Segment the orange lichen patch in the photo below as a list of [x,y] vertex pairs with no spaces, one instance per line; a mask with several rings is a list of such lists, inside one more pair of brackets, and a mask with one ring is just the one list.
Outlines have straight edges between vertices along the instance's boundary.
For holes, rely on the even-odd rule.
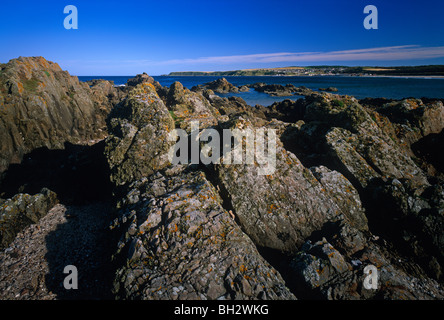
[[408,99],[406,99],[406,103],[407,101],[413,110],[419,108],[420,106],[420,104],[419,106],[416,100]]
[[272,203],[273,204],[270,204],[268,212],[270,214],[275,210],[279,208],[278,206]]
[[140,230],[137,235],[140,236],[141,236],[146,232],[144,230]]
[[320,275],[323,273],[325,268],[320,269],[322,270],[318,269],[315,271]]
[[21,82],[17,82],[17,85],[19,93],[21,94],[24,90],[23,84]]
[[156,290],[153,292],[157,292],[161,290],[162,288],[162,286],[161,286]]
[[239,267],[239,271],[242,273],[245,273],[247,270],[246,266],[243,264]]

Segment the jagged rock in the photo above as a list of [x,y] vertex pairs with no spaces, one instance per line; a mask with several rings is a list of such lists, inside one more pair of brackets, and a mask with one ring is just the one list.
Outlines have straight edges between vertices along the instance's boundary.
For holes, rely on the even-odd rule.
[[144,83],[148,83],[153,85],[155,84],[155,80],[154,79],[144,72],[143,74],[139,74],[134,77],[127,80],[127,86],[135,87],[140,84]]
[[44,188],[37,195],[22,194],[18,194],[11,198],[6,200],[1,204],[0,213],[0,249],[4,249],[14,240],[17,233],[21,231],[30,224],[37,223],[41,218],[45,216],[52,207],[57,204],[57,195],[48,189]]
[[430,264],[430,260],[439,262],[438,266],[444,261],[444,243],[442,235],[442,231],[444,226],[444,218],[442,214],[444,211],[444,195],[442,186],[438,185],[428,187],[425,191],[420,194],[408,184],[406,180],[400,180],[395,179],[386,182],[378,181],[373,182],[369,189],[369,193],[371,194],[372,206],[370,213],[375,225],[374,230],[381,234],[385,234],[387,238],[398,244],[398,247],[406,250],[405,254],[407,254],[420,263],[435,279],[439,279],[442,274],[440,268]]
[[343,273],[349,273],[349,266],[342,255],[329,243],[324,238],[323,241],[319,241],[313,244],[308,242],[303,245],[300,252],[294,257],[290,264],[291,268],[295,271],[295,275],[298,281],[309,287],[312,290],[325,285],[339,278],[344,278],[347,276]]
[[444,130],[437,134],[431,134],[417,141],[410,146],[414,154],[422,161],[423,161],[423,165],[431,177],[432,176],[440,176],[443,181],[444,167],[444,150],[442,147],[444,144]]
[[271,84],[257,83],[252,85],[252,89],[253,87],[255,91],[262,92],[269,94],[271,96],[292,96],[297,90],[295,86],[290,84],[288,84],[285,86],[278,84]]
[[[302,87],[259,84],[235,87],[222,78],[211,85],[222,92],[256,90],[274,95],[297,94],[306,95],[304,99],[278,103],[269,108],[249,106],[239,97],[221,98],[208,87],[197,87],[191,91],[176,82],[170,88],[162,87],[145,73],[129,80],[125,89],[115,88],[112,83],[102,80],[80,83],[56,65],[41,58],[19,58],[0,66],[0,133],[3,167],[18,161],[23,154],[39,146],[60,147],[64,142],[85,143],[105,137],[104,119],[113,105],[117,105],[110,114],[107,123],[109,131],[105,149],[117,202],[115,219],[110,229],[119,239],[112,262],[117,268],[114,280],[114,294],[120,299],[292,299],[296,297],[330,299],[444,299],[442,286],[444,255],[443,227],[444,197],[442,177],[422,165],[432,162],[438,172],[439,150],[444,124],[442,101],[405,99],[401,101],[361,100],[312,90]],[[272,171],[264,174],[267,163],[259,162],[236,164],[221,163],[171,166],[167,154],[174,142],[169,140],[169,133],[176,127],[188,130],[191,120],[200,120],[200,128],[231,129],[273,129],[276,133],[276,162]],[[34,196],[20,194],[9,200],[0,200],[1,245],[5,247],[25,225],[38,221],[56,201],[53,193],[42,189],[42,194]],[[371,264],[377,267],[379,278],[378,288],[372,291],[363,287],[364,267]],[[265,131],[265,137],[273,137],[272,131]]]
[[386,117],[390,120],[385,122],[384,129],[391,128],[392,134],[399,141],[399,145],[405,148],[413,157],[414,153],[411,151],[410,147],[421,139],[432,134],[439,134],[444,128],[444,106],[441,100],[426,100],[424,102],[420,99],[404,99],[397,101],[393,101],[378,105],[374,108],[380,116],[376,115],[377,120]]
[[[291,269],[294,273],[293,284],[298,286],[298,293],[308,298],[336,300],[381,299],[399,300],[404,299],[412,300],[423,299],[427,300],[434,299],[442,299],[444,291],[436,281],[415,276],[410,273],[414,266],[405,262],[395,264],[391,261],[400,261],[400,257],[373,243],[369,243],[359,255],[352,258],[343,255],[325,239],[313,243],[308,242],[303,245],[302,249],[293,259],[290,264]],[[365,266],[375,266],[378,276],[376,289],[365,288],[363,284],[366,276],[364,272]]]
[[288,291],[279,273],[261,257],[252,241],[245,235],[229,214],[221,205],[221,201],[215,189],[202,173],[177,168],[167,170],[165,175],[158,173],[139,183],[129,193],[139,193],[139,201],[131,200],[134,196],[128,196],[127,221],[123,226],[125,233],[119,245],[123,261],[122,265],[117,272],[115,283],[115,292],[119,298],[130,299],[249,299],[292,299],[296,298]]
[[337,92],[338,90],[337,88],[333,87],[329,87],[325,88],[319,88],[319,91],[333,92]]
[[296,122],[300,120],[304,119],[306,107],[302,99],[295,101],[287,99],[281,102],[275,102],[265,110],[266,114],[269,119],[276,119],[287,122]]
[[272,96],[289,96],[298,95],[305,96],[318,95],[322,93],[314,91],[304,86],[297,87],[291,84],[282,85],[278,84],[255,83],[247,86],[257,91],[266,93]]
[[387,103],[376,109],[380,113],[385,115],[389,118],[391,122],[398,124],[404,124],[419,130],[422,136],[426,136],[432,133],[438,133],[442,131],[444,127],[444,106],[442,102],[438,100],[427,104],[424,104],[421,99],[404,99],[404,100]]
[[239,86],[239,92],[249,92],[250,88],[248,86],[242,85],[244,86]]
[[371,179],[382,177],[393,177],[399,179],[407,179],[420,190],[429,185],[426,177],[424,173],[406,153],[394,143],[389,140],[385,140],[376,135],[355,135],[346,130],[337,128],[333,128],[326,136],[327,143],[341,164],[345,166],[350,174],[359,181],[362,187],[365,187]]
[[206,83],[200,87],[204,89],[209,89],[215,92],[220,93],[231,93],[229,92],[235,93],[239,92],[239,88],[230,83],[224,78],[222,78]]
[[214,108],[223,116],[228,116],[224,119],[220,119],[226,121],[230,118],[236,117],[241,115],[247,118],[250,118],[253,122],[267,119],[266,115],[267,111],[267,108],[259,105],[253,107],[247,104],[242,98],[233,96],[228,98],[222,98],[218,96],[213,94],[212,91],[204,91],[203,93],[207,98]]
[[[166,107],[157,95],[153,85],[144,83],[129,93],[128,98],[112,112],[110,123],[110,136],[107,140],[106,153],[111,166],[112,179],[117,186],[126,183],[126,195],[120,201],[121,218],[113,224],[113,228],[124,228],[115,257],[121,262],[115,280],[115,292],[118,297],[129,299],[263,299],[294,299],[281,277],[259,254],[251,241],[235,223],[230,213],[224,209],[215,189],[206,179],[202,172],[186,170],[180,166],[170,168],[165,160],[170,144],[165,136],[174,125]],[[169,103],[188,102],[198,96],[181,88],[178,83],[170,88]],[[143,134],[143,140],[137,136]]]
[[312,121],[327,122],[334,126],[343,128],[356,133],[362,128],[370,127],[368,130],[375,130],[376,125],[375,125],[370,116],[355,98],[337,96],[329,94],[324,94],[322,95],[313,95],[306,98],[306,113],[304,121],[308,122]]
[[163,168],[169,164],[167,151],[174,142],[168,140],[170,131],[174,129],[174,122],[167,108],[156,92],[154,85],[146,82],[136,86],[129,94],[127,98],[112,111],[108,125],[110,134],[106,140],[105,153],[107,157],[111,172],[111,181],[117,186],[122,186],[142,177],[147,176]]
[[371,114],[353,98],[328,94],[312,96],[305,99],[306,111],[304,119],[306,123],[298,130],[293,130],[291,142],[288,136],[282,139],[297,153],[302,150],[306,158],[312,157],[317,154],[317,159],[338,170],[354,183],[355,187],[365,188],[372,179],[383,177],[393,177],[399,179],[407,179],[420,190],[429,185],[425,174],[412,159],[406,149],[398,145],[394,139],[378,126],[378,122],[372,119]]
[[87,82],[91,89],[94,102],[99,106],[104,105],[110,104],[113,106],[119,103],[126,95],[126,94],[121,87],[115,87],[113,81],[109,81],[100,79],[95,79]]
[[61,69],[58,64],[48,61],[41,57],[20,57],[0,66],[0,138],[2,142],[0,146],[0,172],[4,171],[11,163],[20,163],[23,155],[39,147],[47,147],[51,149],[62,149],[65,142],[76,144],[87,144],[106,137],[106,128],[105,119],[111,108],[112,104],[107,96],[115,88],[108,88],[106,94],[97,87],[93,90],[85,83],[79,82],[78,78]]
[[362,273],[357,285],[358,289],[362,298],[374,298],[394,300],[423,300],[444,299],[444,291],[439,283],[432,279],[424,277],[423,271],[419,270],[417,265],[402,257],[397,255],[393,249],[388,249],[383,246],[373,242],[370,242],[360,256],[362,262],[362,266],[371,264],[377,267],[378,271],[378,290],[367,290],[359,287],[363,279]]
[[189,132],[191,131],[190,126],[190,121],[199,121],[199,127],[204,128],[209,127],[217,124],[220,115],[219,111],[212,106],[205,97],[199,93],[193,92],[183,87],[181,83],[175,81],[170,87],[167,97],[166,103],[171,115],[175,121],[177,127],[185,129]]
[[[266,165],[256,163],[250,164],[224,164],[223,161],[215,166],[215,178],[225,193],[225,200],[229,202],[243,228],[257,245],[289,252],[293,252],[299,248],[313,231],[321,229],[325,223],[347,219],[348,223],[356,224],[357,228],[366,228],[366,220],[360,204],[351,210],[339,203],[344,199],[342,195],[347,193],[347,189],[352,193],[356,194],[351,185],[338,173],[333,174],[334,178],[340,180],[341,184],[335,187],[342,190],[334,190],[328,183],[328,178],[323,179],[324,185],[318,181],[311,171],[304,167],[297,157],[283,148],[281,143],[277,138],[276,145],[276,156],[275,171],[267,175],[259,173],[259,169]],[[247,120],[239,119],[227,124],[228,128],[237,128],[241,130],[249,128],[255,130]],[[349,199],[353,198],[354,204],[359,204],[359,199],[350,195]],[[332,193],[337,194],[343,194],[332,197]]]
[[[373,179],[380,177],[380,175],[368,164],[364,158],[356,149],[355,145],[359,142],[358,138],[349,131],[341,128],[334,128],[326,134],[326,142],[334,156],[334,160],[337,166],[343,168],[342,172],[348,176],[350,176],[354,179],[359,182],[360,187],[365,188],[369,182]],[[349,143],[353,141],[353,144]]]
[[364,231],[368,230],[367,219],[364,213],[364,209],[361,202],[359,194],[350,182],[341,174],[339,172],[330,170],[327,167],[321,166],[319,167],[312,167],[310,170],[314,176],[320,183],[330,199],[333,199],[336,204],[341,208],[341,210],[345,215],[348,220],[348,224],[353,226],[358,229]]

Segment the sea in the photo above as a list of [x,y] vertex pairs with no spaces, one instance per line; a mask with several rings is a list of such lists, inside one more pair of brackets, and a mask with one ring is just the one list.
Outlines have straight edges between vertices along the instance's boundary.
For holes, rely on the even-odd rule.
[[[376,98],[400,99],[407,98],[433,98],[444,99],[444,78],[422,77],[395,77],[353,76],[297,76],[293,77],[289,76],[226,76],[225,78],[231,83],[236,86],[251,84],[260,82],[268,84],[292,84],[296,86],[304,86],[313,90],[318,90],[321,88],[334,87],[338,89],[337,94],[354,96],[360,100],[367,97]],[[238,96],[244,99],[249,105],[253,106],[258,104],[264,106],[269,106],[275,102],[287,99],[297,100],[300,96],[280,97],[272,97],[265,93],[261,93],[251,89],[249,92],[218,94],[223,97]],[[194,86],[207,83],[215,80],[221,78],[220,76],[153,76],[153,78],[163,86],[169,86],[176,81],[181,82],[183,86],[190,89]],[[128,79],[135,76],[79,76],[79,81],[86,81],[94,79],[101,79],[113,81],[115,86],[125,85]]]

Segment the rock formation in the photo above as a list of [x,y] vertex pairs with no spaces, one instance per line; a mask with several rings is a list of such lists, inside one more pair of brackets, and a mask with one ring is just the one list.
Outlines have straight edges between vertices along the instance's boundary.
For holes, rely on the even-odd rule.
[[297,87],[291,84],[284,85],[276,84],[255,83],[248,86],[259,92],[267,93],[271,96],[281,96],[286,97],[284,96],[303,95],[310,95],[315,93],[314,91],[303,86]]
[[[235,93],[239,92],[239,88],[230,83],[224,78],[221,78],[216,80],[203,84],[205,85],[197,86],[193,89],[195,90],[200,89],[209,89],[215,91],[213,92],[222,93],[231,93],[229,92]],[[243,91],[247,90],[244,88],[242,88],[242,92]]]
[[328,87],[326,88],[319,88],[319,91],[334,92],[338,92],[338,89],[334,87]]
[[42,217],[46,215],[51,208],[57,203],[57,195],[53,192],[45,188],[39,193],[32,196],[28,194],[18,194],[10,199],[0,201],[1,206],[0,213],[0,249],[5,249],[14,239],[17,233],[24,229],[28,225],[38,222]]
[[[277,103],[268,108],[248,106],[240,97],[222,98],[215,94],[216,90],[234,90],[222,80],[209,87],[186,89],[178,81],[168,88],[158,85],[146,74],[137,76],[129,82],[125,94],[104,82],[80,83],[53,64],[36,58],[22,58],[2,66],[2,142],[6,140],[4,164],[19,160],[22,153],[42,145],[57,147],[59,142],[106,137],[104,151],[115,198],[115,217],[110,218],[110,232],[117,241],[110,243],[115,271],[112,279],[113,293],[117,299],[269,299],[289,300],[311,298],[320,299],[443,299],[444,227],[444,182],[439,145],[443,141],[444,109],[442,101],[411,99],[392,101],[369,99],[359,101],[355,98],[290,86],[257,84],[251,87],[262,92],[301,93],[305,98]],[[228,129],[273,129],[276,134],[275,169],[271,174],[258,174],[265,164],[258,161],[229,164],[223,158],[217,163],[171,164],[168,154],[175,142],[169,138],[175,127],[191,134],[190,122],[200,121],[200,128],[210,128],[218,132]],[[23,110],[36,108],[52,119],[56,136],[46,135],[45,117],[39,122]],[[379,277],[377,289],[365,288],[366,266],[375,266]],[[40,134],[29,135],[19,143],[14,142],[26,132],[20,125],[22,113],[24,119],[31,119]],[[9,209],[23,194],[12,200],[2,200]],[[73,127],[62,127],[68,120],[74,123]],[[40,101],[52,102],[46,110]],[[70,115],[63,116],[69,104]],[[31,137],[38,137],[35,142],[27,142]]]
[[104,82],[95,85],[90,88],[88,84],[79,82],[78,78],[61,69],[58,64],[48,61],[41,57],[20,57],[0,66],[0,172],[6,170],[10,163],[20,163],[23,155],[39,147],[46,147],[50,149],[62,148],[65,142],[76,144],[89,144],[106,136],[106,125],[105,120],[112,106],[111,100],[115,99],[117,89]]
[[[437,281],[442,281],[440,265],[443,257],[440,230],[442,223],[442,196],[440,184],[431,185],[430,178],[410,156],[414,152],[399,142],[389,119],[372,108],[365,107],[352,97],[316,93],[296,102],[286,101],[266,110],[248,107],[238,98],[220,98],[207,89],[193,95],[176,82],[169,90],[167,108],[179,114],[175,125],[184,128],[193,116],[184,116],[186,110],[196,110],[194,115],[202,114],[204,119],[217,119],[210,125],[218,130],[241,128],[275,127],[279,135],[276,152],[276,171],[270,175],[258,175],[259,164],[179,166],[165,165],[162,170],[134,179],[119,203],[121,218],[114,221],[113,228],[122,234],[115,257],[120,266],[115,281],[115,292],[120,298],[175,299],[283,298],[362,299],[382,297],[390,299],[439,298],[444,294]],[[378,290],[372,291],[363,287],[364,267],[369,264],[377,266],[385,282]],[[152,150],[144,155],[161,158],[166,151],[152,144]],[[241,242],[249,260],[242,259],[235,253]],[[261,266],[254,273],[244,274],[252,263]],[[267,280],[260,276],[265,270],[274,277]],[[221,272],[213,275],[216,260],[225,262],[216,266]],[[225,238],[227,234],[249,240],[244,242],[231,237]],[[233,253],[227,261],[224,247]],[[429,112],[438,108],[431,104]],[[389,232],[396,227],[401,232]],[[255,291],[259,284],[264,290]],[[267,266],[266,261],[279,268]],[[269,259],[267,252],[274,252]]]

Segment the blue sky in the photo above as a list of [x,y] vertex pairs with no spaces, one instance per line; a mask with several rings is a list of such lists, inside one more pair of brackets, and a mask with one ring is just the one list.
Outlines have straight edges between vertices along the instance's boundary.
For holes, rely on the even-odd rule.
[[[173,71],[197,70],[202,71],[288,66],[325,65],[401,65],[444,64],[444,0],[405,1],[365,0],[244,1],[240,0],[172,1],[82,1],[68,0],[44,1],[2,1],[0,13],[0,36],[1,42],[0,63],[21,56],[41,56],[58,63],[64,69],[75,75],[132,75],[144,72],[153,75],[164,74]],[[62,26],[66,15],[62,12],[66,5],[75,5],[78,10],[78,30],[67,30]],[[365,6],[371,4],[378,8],[378,30],[366,30],[362,24],[366,16],[363,12]]]

